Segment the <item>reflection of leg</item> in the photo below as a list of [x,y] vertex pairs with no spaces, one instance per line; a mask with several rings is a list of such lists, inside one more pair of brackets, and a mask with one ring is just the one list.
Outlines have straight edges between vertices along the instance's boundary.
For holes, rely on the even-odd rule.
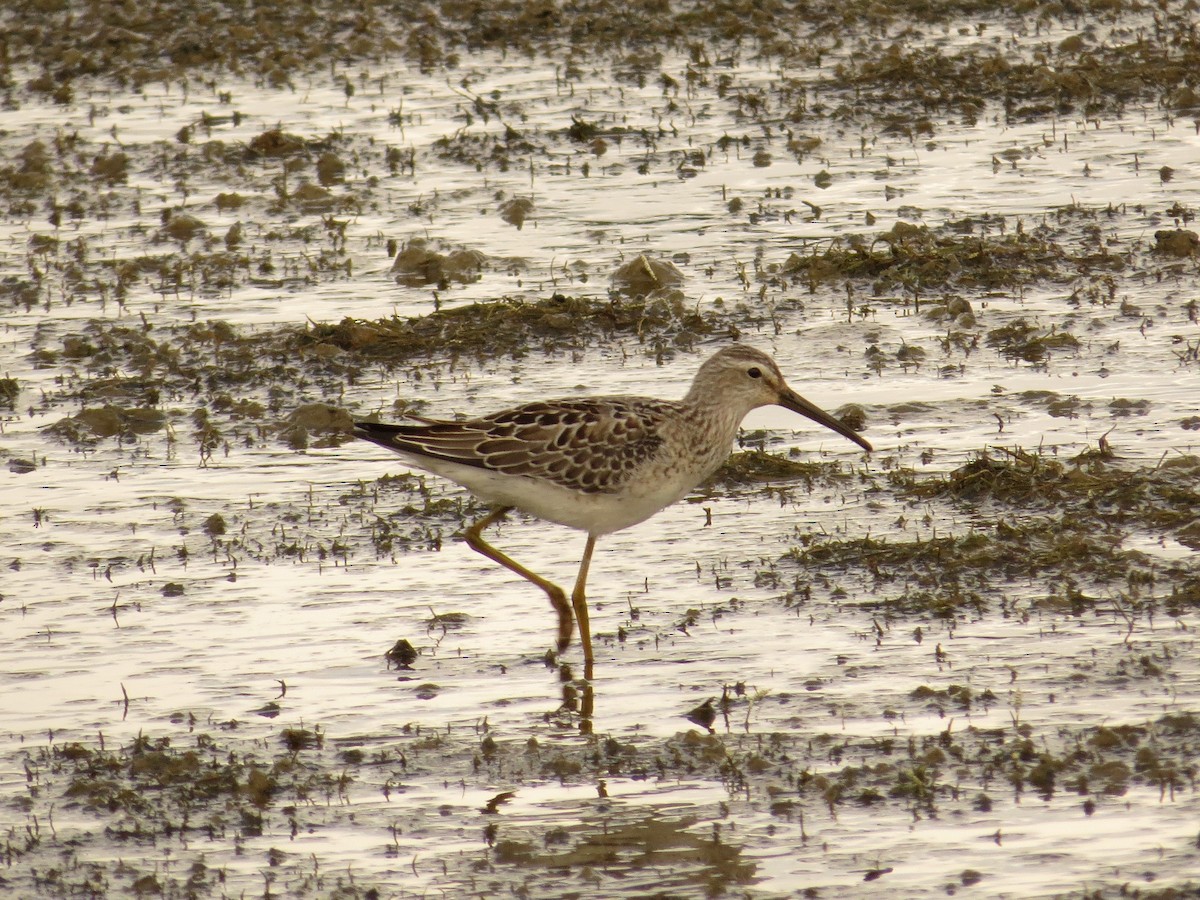
[[580,708],[580,733],[585,734],[593,734],[593,729],[592,721],[594,713],[594,690],[591,680],[590,666],[585,666],[587,679],[583,684]]
[[585,547],[580,567],[571,599],[584,656],[584,678],[590,681],[593,676],[593,665],[594,659],[590,631],[589,617],[585,594],[585,586],[591,559],[595,545],[595,536],[589,534]]
[[558,629],[557,648],[560,653],[569,645],[572,625],[571,610],[563,590],[524,567],[490,545],[480,536],[483,530],[503,518],[513,508],[501,506],[495,509],[486,516],[467,528],[465,532],[465,540],[473,550],[502,565],[542,589],[547,595],[558,616]]

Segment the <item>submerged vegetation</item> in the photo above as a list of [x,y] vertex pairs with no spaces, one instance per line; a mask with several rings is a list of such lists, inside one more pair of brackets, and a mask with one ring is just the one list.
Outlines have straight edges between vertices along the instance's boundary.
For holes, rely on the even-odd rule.
[[[736,827],[740,796],[762,797],[769,819],[782,828],[797,821],[813,823],[890,805],[905,810],[913,821],[991,811],[1009,798],[1046,804],[1061,794],[1080,798],[1082,817],[1102,813],[1139,788],[1150,788],[1166,800],[1193,789],[1199,771],[1189,749],[1200,736],[1200,718],[1172,713],[1145,724],[1052,729],[952,727],[919,740],[849,738],[838,734],[701,735],[694,731],[667,739],[599,737],[592,746],[542,747],[536,741],[466,740],[409,727],[388,742],[329,742],[321,732],[286,728],[269,742],[246,742],[228,722],[215,734],[194,732],[185,740],[144,736],[119,749],[91,748],[78,743],[51,743],[25,752],[29,807],[44,793],[58,797],[59,826],[51,817],[22,835],[9,834],[3,849],[10,870],[49,846],[60,847],[59,865],[35,873],[31,885],[47,896],[217,896],[243,865],[265,866],[267,891],[366,900],[418,881],[417,858],[391,884],[323,866],[291,845],[299,835],[358,826],[391,835],[377,852],[403,859],[410,851],[410,834],[428,827],[425,812],[400,804],[407,783],[428,774],[453,780],[568,781],[599,786],[612,779],[702,779],[726,786],[729,801],[696,805],[681,819],[668,810],[618,811],[598,822],[586,815],[564,827],[503,815],[518,791],[498,793],[479,808],[465,798],[445,798],[437,815],[455,829],[475,835],[433,881],[449,888],[474,873],[514,867],[551,881],[542,887],[560,890],[580,883],[592,865],[601,866],[593,884],[643,883],[654,872],[654,856],[667,852],[673,862],[660,884],[703,884],[708,894],[757,880],[740,844],[721,838],[721,825]],[[109,871],[87,860],[98,848],[98,832],[79,828],[76,815],[104,823],[105,842],[115,842],[130,857],[143,845],[234,841],[237,855],[195,860],[187,866],[145,869],[129,862]],[[998,702],[989,690],[978,696],[963,685],[943,690],[917,687],[906,701],[915,710],[932,707],[961,715]],[[727,695],[719,704],[719,716],[737,715],[747,702]],[[964,869],[963,883],[985,882],[994,875]],[[711,823],[713,834],[700,836],[694,825]]]
[[319,353],[322,346],[332,346],[353,355],[354,365],[366,362],[396,366],[437,356],[455,364],[460,357],[479,359],[505,356],[519,358],[533,352],[561,353],[627,337],[660,359],[679,349],[690,349],[703,340],[738,337],[738,322],[750,317],[705,311],[687,303],[679,293],[647,298],[600,300],[556,294],[544,300],[527,301],[506,298],[481,304],[464,305],[412,318],[393,317],[369,322],[347,319],[335,324],[316,324],[295,337],[294,349]]
[[910,540],[890,536],[847,538],[815,536],[791,551],[790,559],[801,567],[795,591],[811,593],[811,581],[828,586],[842,574],[856,574],[872,599],[858,601],[891,617],[926,616],[945,619],[998,612],[1028,618],[1044,614],[1117,615],[1130,625],[1161,613],[1178,620],[1200,610],[1200,570],[1191,559],[1162,560],[1147,552],[1122,546],[1135,533],[1197,547],[1196,509],[1200,509],[1200,458],[1182,455],[1149,468],[1133,468],[1116,462],[1111,452],[1086,451],[1068,462],[1021,449],[992,448],[945,476],[922,479],[909,470],[889,473],[890,485],[915,505],[935,502],[963,514],[970,528],[939,536],[934,520],[931,535]]
[[[490,51],[535,55],[550,47],[566,47],[567,75],[592,53],[617,55],[621,75],[636,84],[653,80],[662,48],[688,51],[698,80],[713,66],[712,47],[744,47],[795,66],[811,65],[849,41],[854,51],[814,86],[823,95],[837,88],[856,98],[852,109],[884,116],[901,109],[916,116],[955,115],[974,120],[989,102],[1002,102],[1008,117],[1022,118],[1075,113],[1090,117],[1142,101],[1185,112],[1200,106],[1192,79],[1200,52],[1186,3],[998,4],[980,1],[940,3],[807,2],[801,8],[736,0],[622,6],[603,0],[569,4],[508,2],[488,4],[443,3],[431,8],[382,5],[351,11],[330,0],[315,0],[300,7],[280,2],[257,3],[253,10],[199,5],[186,16],[177,4],[145,3],[134,9],[95,2],[69,8],[16,0],[1,19],[10,37],[2,76],[13,85],[13,66],[35,65],[39,71],[24,86],[66,105],[89,79],[104,78],[130,89],[193,78],[243,76],[283,89],[330,61],[369,65],[396,56],[427,71],[458,68],[474,53]],[[1076,25],[1080,19],[1110,25],[1130,18],[1136,23],[1104,41],[1089,29],[1069,30],[1065,37],[1043,38],[1041,34]],[[980,38],[969,47],[948,47],[920,38],[967,24]],[[1025,58],[1014,54],[1001,38],[1009,30],[1022,34],[1036,49]],[[795,118],[811,112],[803,101],[790,109]],[[919,131],[933,128],[919,119],[906,127]]]

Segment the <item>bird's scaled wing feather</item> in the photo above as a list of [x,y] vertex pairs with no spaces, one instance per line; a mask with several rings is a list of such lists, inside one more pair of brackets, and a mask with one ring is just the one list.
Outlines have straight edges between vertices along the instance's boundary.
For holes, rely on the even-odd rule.
[[359,423],[359,435],[401,453],[470,465],[510,475],[532,477],[591,494],[617,491],[637,468],[663,443],[658,431],[669,413],[667,408],[630,398],[593,398],[574,400],[536,402],[488,416],[464,421],[424,420],[419,425]]

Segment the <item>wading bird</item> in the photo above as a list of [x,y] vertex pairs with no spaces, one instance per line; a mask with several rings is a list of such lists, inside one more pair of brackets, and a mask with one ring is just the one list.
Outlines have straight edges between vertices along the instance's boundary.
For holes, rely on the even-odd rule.
[[[399,454],[408,464],[458,483],[492,506],[491,512],[465,529],[468,546],[543,589],[558,615],[557,649],[562,653],[569,645],[574,614],[583,648],[586,677],[590,678],[594,658],[584,589],[597,538],[637,524],[679,500],[712,475],[729,456],[741,421],[753,409],[774,404],[803,415],[871,451],[871,444],[850,428],[789,388],[773,358],[755,348],[738,344],[719,350],[701,365],[686,396],[679,401],[627,396],[589,397],[535,401],[490,415],[455,422],[413,416],[413,424],[355,423],[356,435]],[[511,559],[483,539],[482,532],[514,509],[588,534],[570,603],[562,589]]]

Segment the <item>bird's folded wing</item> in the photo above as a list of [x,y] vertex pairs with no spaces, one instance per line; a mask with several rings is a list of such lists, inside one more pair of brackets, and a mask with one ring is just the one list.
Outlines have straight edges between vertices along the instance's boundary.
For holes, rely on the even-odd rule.
[[359,436],[400,453],[478,467],[508,475],[530,477],[587,493],[605,493],[618,490],[635,469],[656,452],[663,442],[659,432],[665,418],[664,410],[639,403],[633,398],[590,398],[576,400],[540,401],[481,418],[459,421],[425,420],[418,424],[357,423]]

